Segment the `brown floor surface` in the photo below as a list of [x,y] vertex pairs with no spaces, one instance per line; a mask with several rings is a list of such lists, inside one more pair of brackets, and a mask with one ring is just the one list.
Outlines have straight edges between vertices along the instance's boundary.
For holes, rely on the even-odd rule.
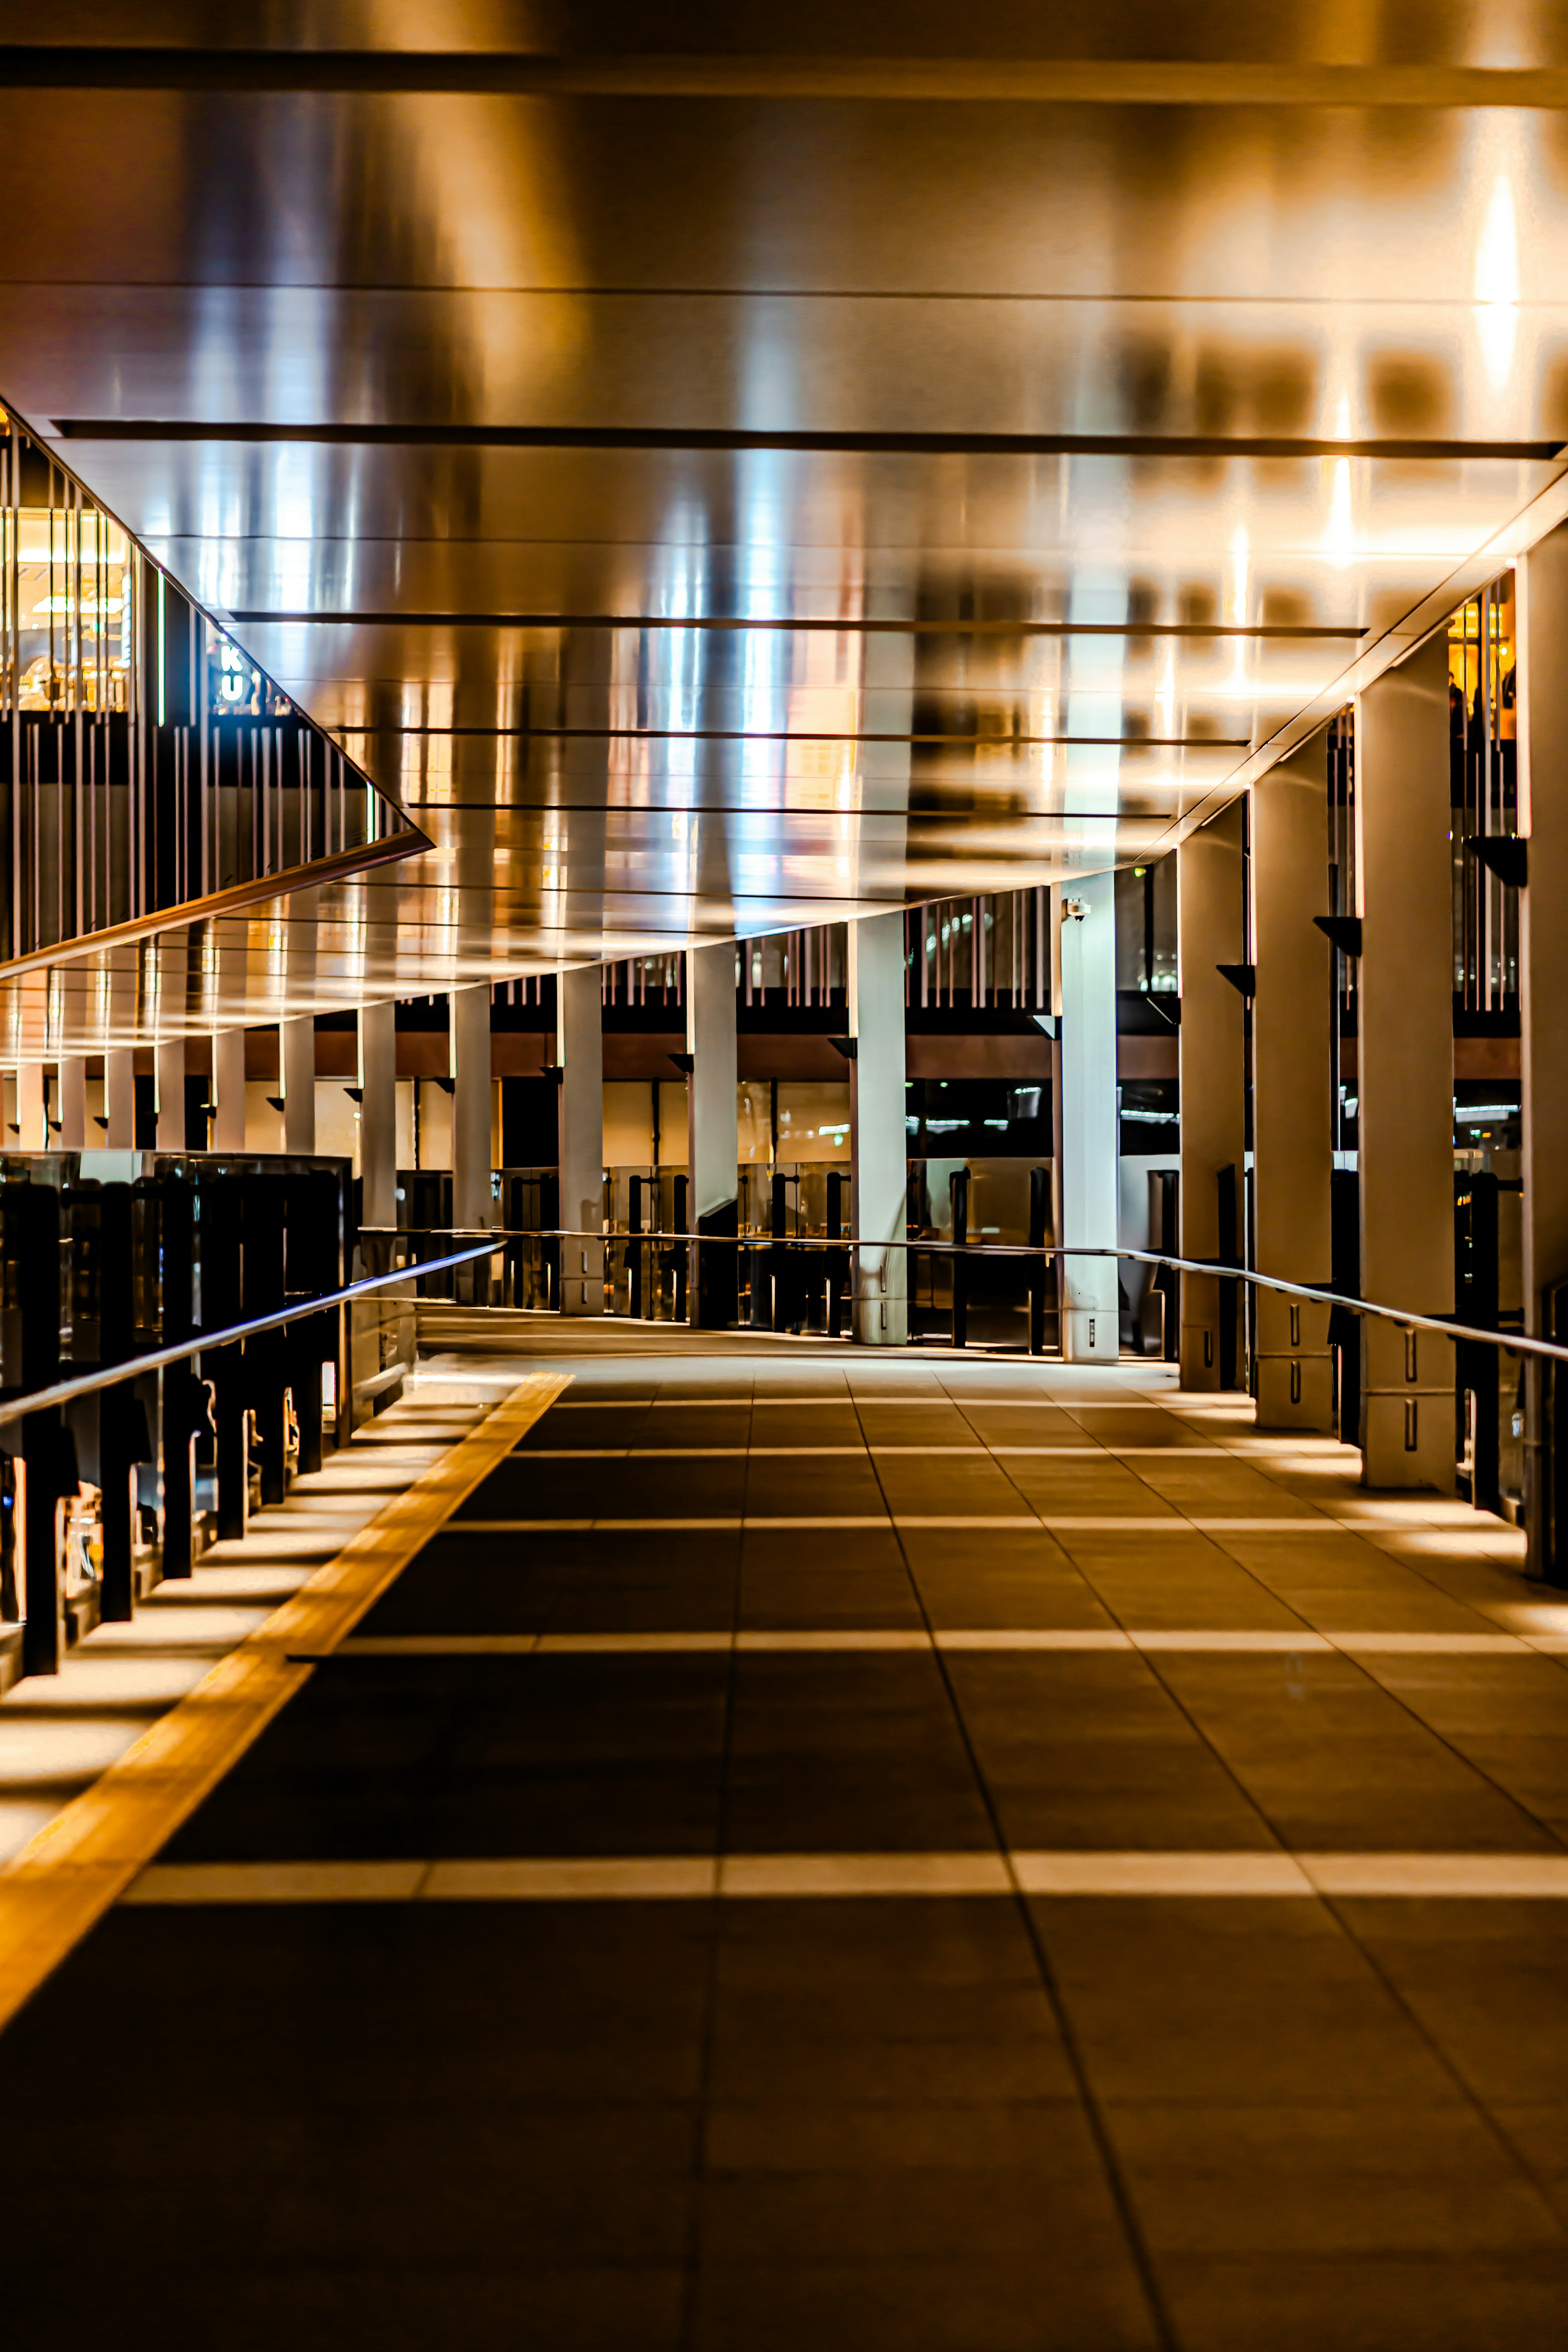
[[[802,1857],[856,1874],[866,1857],[1441,1855],[1554,1858],[1568,1852],[1568,1657],[1498,1638],[1568,1633],[1568,1609],[1521,1579],[1513,1534],[1437,1497],[1368,1498],[1337,1447],[1259,1437],[1241,1400],[1181,1399],[1160,1372],[722,1350],[628,1361],[603,1352],[360,1629],[371,1642],[505,1638],[499,1654],[362,1653],[326,1664],[170,1847],[166,1867],[326,1864],[321,1900],[128,1904],[116,1909],[0,2042],[0,2195],[16,2342],[252,2346],[787,2352],[889,2345],[905,2352],[1548,2352],[1568,2339],[1568,1902],[1506,1896],[903,1893],[543,1901],[351,1901],[352,1866],[379,1861]],[[986,1630],[1100,1646],[944,1646]],[[1449,1638],[1413,1648],[1357,1649],[1388,1634]],[[841,1647],[756,1646],[816,1633]]]

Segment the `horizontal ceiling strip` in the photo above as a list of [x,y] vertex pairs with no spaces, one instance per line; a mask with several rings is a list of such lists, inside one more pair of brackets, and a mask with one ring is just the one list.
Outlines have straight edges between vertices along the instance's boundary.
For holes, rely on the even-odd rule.
[[889,619],[886,618],[574,614],[416,610],[310,611],[246,609],[228,614],[237,625],[473,626],[529,629],[596,629],[646,633],[655,631],[1029,637],[1167,637],[1205,639],[1361,640],[1371,633],[1364,626],[1270,624],[1167,623],[1131,619],[1124,623],[1094,623],[1031,619]]
[[1445,438],[1341,439],[1283,436],[1256,436],[937,431],[888,432],[563,425],[308,422],[68,417],[55,420],[60,438],[120,441],[263,443],[693,452],[1033,457],[1067,456],[1202,459],[1228,458],[1552,462],[1564,446],[1557,441],[1481,441]]
[[1568,70],[1556,65],[1491,67],[1447,62],[1184,59],[1064,57],[1047,54],[826,56],[806,53],[548,53],[479,46],[430,52],[391,48],[96,45],[84,42],[0,46],[0,83],[19,88],[376,93],[857,100],[901,102],[1406,108],[1568,108]]
[[507,735],[559,740],[755,742],[818,744],[927,745],[1003,751],[1020,747],[1067,745],[1094,748],[1141,749],[1251,749],[1251,738],[1120,736],[1047,734],[959,734],[742,729],[680,729],[535,725],[513,728],[447,728],[399,725],[387,727],[338,726],[328,730],[337,736],[390,733],[440,736],[451,734]]

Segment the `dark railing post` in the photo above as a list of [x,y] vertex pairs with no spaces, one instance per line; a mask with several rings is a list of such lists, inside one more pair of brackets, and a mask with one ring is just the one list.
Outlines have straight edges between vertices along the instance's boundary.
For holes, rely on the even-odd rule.
[[770,1212],[771,1248],[766,1255],[771,1276],[772,1328],[775,1331],[788,1330],[793,1323],[791,1270],[786,1246],[788,1225],[786,1178],[775,1170],[772,1177]]
[[[847,1275],[847,1255],[837,1247],[824,1253],[826,1259],[826,1325],[829,1337],[838,1338],[842,1326],[843,1304]],[[826,1237],[832,1243],[840,1242],[844,1231],[843,1212],[844,1171],[835,1169],[826,1175]]]
[[[771,1244],[757,1237],[745,1250],[749,1278],[749,1295],[747,1318],[752,1328],[765,1330],[772,1328],[772,1283],[773,1252]],[[739,1278],[742,1252],[736,1249],[737,1282]],[[767,1228],[772,1233],[771,1197]]]
[[642,1200],[644,1181],[640,1174],[634,1174],[629,1178],[627,1226],[628,1314],[632,1319],[641,1319],[643,1312],[642,1297],[643,1290]]
[[[1158,1187],[1158,1241],[1151,1245],[1171,1255],[1180,1255],[1179,1173],[1172,1169],[1160,1171],[1150,1181]],[[1181,1278],[1173,1268],[1163,1265],[1156,1269],[1152,1278],[1163,1297],[1163,1360],[1169,1362],[1180,1361]]]
[[[1219,1328],[1219,1386],[1222,1391],[1233,1391],[1237,1384],[1238,1362],[1237,1334],[1240,1284],[1222,1275],[1217,1284]],[[1232,1164],[1216,1171],[1217,1207],[1217,1261],[1220,1267],[1239,1267],[1237,1168]]]
[[1030,1171],[1028,1247],[1040,1255],[1030,1262],[1028,1304],[1029,1328],[1028,1349],[1031,1356],[1041,1357],[1045,1350],[1046,1296],[1051,1261],[1045,1254],[1050,1209],[1050,1170],[1038,1165]]
[[952,1211],[952,1237],[955,1251],[952,1258],[952,1344],[955,1349],[966,1346],[967,1318],[967,1263],[964,1254],[968,1240],[968,1204],[970,1172],[966,1168],[950,1172],[950,1196]]
[[[243,1538],[248,1517],[248,1440],[243,1342],[232,1342],[202,1353],[202,1371],[214,1383],[217,1536],[224,1540]],[[227,1176],[202,1186],[200,1253],[203,1328],[213,1331],[231,1328],[241,1320],[242,1200],[239,1179]]]
[[[552,1169],[542,1172],[540,1181],[540,1224],[546,1233],[560,1227],[561,1219],[561,1192],[559,1171]],[[561,1289],[562,1244],[558,1239],[546,1240],[542,1245],[547,1308],[559,1312],[561,1306]]]
[[[64,1646],[64,1596],[58,1531],[58,1507],[65,1468],[65,1436],[58,1407],[29,1412],[23,1420],[21,1453],[26,1473],[22,1668],[24,1675],[58,1673]],[[47,1186],[27,1184],[6,1188],[5,1247],[15,1269],[20,1321],[20,1386],[29,1390],[49,1385],[59,1378],[60,1285],[60,1208],[58,1192]]]
[[[1496,1330],[1500,1322],[1499,1180],[1493,1172],[1477,1171],[1455,1173],[1456,1315],[1459,1323]],[[1500,1358],[1499,1349],[1479,1341],[1456,1342],[1457,1450],[1462,1458],[1468,1429],[1468,1400],[1473,1396],[1475,1415],[1469,1498],[1474,1507],[1496,1512],[1500,1509]]]
[[[286,1495],[287,1357],[283,1332],[272,1330],[245,1342],[247,1401],[254,1414],[261,1459],[261,1499],[263,1506],[281,1504]],[[247,1183],[245,1202],[243,1318],[273,1313],[284,1306],[285,1179],[252,1177]]]
[[[100,1534],[101,1538],[100,1615],[106,1622],[125,1622],[132,1618],[134,1601],[135,1462],[140,1451],[132,1433],[139,1412],[130,1381],[104,1389],[97,1399]],[[125,1360],[134,1350],[134,1277],[133,1202],[130,1186],[118,1183],[102,1186],[97,1201],[97,1257],[98,1361],[102,1368]]]
[[[688,1315],[689,1250],[684,1242],[675,1244],[670,1252],[675,1277],[674,1319],[678,1322],[686,1322]],[[672,1181],[673,1233],[683,1235],[689,1229],[689,1183],[687,1174],[676,1174]]]
[[[167,1368],[162,1376],[160,1410],[163,1517],[161,1573],[165,1580],[190,1576],[193,1567],[195,1486],[194,1454],[198,1434],[213,1430],[207,1389],[188,1362]],[[197,1206],[192,1184],[181,1177],[166,1175],[140,1192],[137,1204],[146,1235],[156,1222],[163,1268],[159,1327],[164,1344],[176,1344],[194,1336]]]
[[[340,1285],[342,1192],[332,1172],[323,1170],[299,1172],[283,1180],[287,1290],[293,1295],[326,1294]],[[299,1468],[301,1473],[320,1471],[322,1462],[322,1366],[336,1355],[337,1313],[331,1310],[303,1317],[288,1328],[284,1371],[293,1397],[300,1440]]]

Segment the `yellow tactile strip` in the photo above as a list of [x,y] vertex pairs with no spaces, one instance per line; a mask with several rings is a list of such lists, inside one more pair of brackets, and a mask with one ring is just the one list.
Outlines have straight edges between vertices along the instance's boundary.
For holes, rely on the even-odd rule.
[[569,1375],[535,1373],[521,1381],[485,1418],[354,1535],[341,1552],[267,1619],[0,1870],[0,2029],[11,2018],[247,1749],[313,1670],[297,1654],[322,1654],[345,1637],[434,1533],[569,1385]]

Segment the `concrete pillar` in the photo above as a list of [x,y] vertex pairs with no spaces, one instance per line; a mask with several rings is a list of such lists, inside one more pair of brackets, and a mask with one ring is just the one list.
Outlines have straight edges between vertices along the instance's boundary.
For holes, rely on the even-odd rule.
[[108,1148],[125,1150],[135,1147],[135,1125],[134,1055],[131,1047],[122,1047],[105,1051],[105,1113],[108,1122],[104,1139]]
[[[1363,1296],[1434,1317],[1454,1309],[1453,1064],[1453,931],[1447,632],[1363,692],[1355,722],[1355,786],[1358,807],[1358,896],[1364,926],[1358,979],[1358,1155]],[[1372,1486],[1454,1489],[1456,1472],[1454,1342],[1364,1317],[1362,1320],[1362,1435],[1364,1482]]]
[[[1108,871],[1053,891],[1059,975],[1059,1089],[1058,1170],[1058,1232],[1061,1246],[1115,1250],[1119,1237],[1119,1141],[1116,1047],[1114,877]],[[1118,1265],[1114,1257],[1067,1257],[1062,1260],[1062,1353],[1068,1361],[1117,1361],[1119,1354]]]
[[449,1000],[450,1073],[454,1081],[452,1113],[453,1218],[458,1228],[488,1228],[491,1222],[491,1086],[490,990],[488,982],[451,992]]
[[[1519,829],[1529,837],[1527,887],[1521,893],[1520,949],[1521,1035],[1523,1286],[1525,1330],[1531,1336],[1552,1338],[1548,1293],[1568,1276],[1568,1026],[1563,1015],[1568,998],[1568,528],[1559,527],[1521,558],[1516,571]],[[1545,1539],[1542,1369],[1538,1360],[1525,1360],[1524,1502],[1531,1573],[1563,1572]],[[1561,1530],[1567,1525],[1561,1497],[1554,1514]],[[1505,1358],[1504,1382],[1518,1376]]]
[[158,1042],[155,1048],[156,1150],[161,1153],[183,1153],[186,1148],[184,1088],[185,1068],[185,1045],[184,1037]]
[[27,1063],[18,1066],[16,1093],[18,1134],[16,1148],[22,1152],[37,1153],[48,1150],[50,1139],[47,1133],[46,1101],[46,1066],[39,1063]]
[[394,1227],[396,1216],[395,1004],[388,1003],[361,1008],[358,1016],[358,1082],[361,1089],[360,1127],[363,1223],[369,1227]]
[[[1328,911],[1326,749],[1321,733],[1263,777],[1252,794],[1252,940],[1258,982],[1253,1009],[1254,1262],[1260,1274],[1326,1287],[1331,1273],[1331,947],[1312,919]],[[1328,1307],[1260,1290],[1256,1295],[1255,1390],[1258,1423],[1331,1433],[1335,1421]]]
[[[1242,803],[1238,801],[1184,841],[1177,849],[1178,942],[1180,998],[1179,1063],[1180,1137],[1179,1249],[1184,1257],[1213,1260],[1220,1247],[1219,1188],[1221,1171],[1233,1169],[1237,1218],[1244,1200],[1245,1105],[1245,1005],[1242,996],[1216,968],[1221,963],[1241,964],[1246,959]],[[1212,1391],[1219,1387],[1222,1358],[1220,1279],[1206,1273],[1181,1276],[1180,1381],[1184,1390]]]
[[214,1099],[216,1113],[212,1132],[214,1150],[243,1154],[246,1149],[246,1041],[244,1029],[234,1029],[216,1034],[212,1040]]
[[88,1148],[87,1121],[87,1073],[85,1057],[63,1058],[58,1066],[59,1113],[60,1134],[57,1139],[59,1150],[79,1151]]
[[[688,950],[686,961],[687,1042],[692,1064],[688,1081],[689,1211],[694,1231],[721,1237],[738,1233],[738,1148],[735,948],[727,941]],[[726,1242],[705,1254],[694,1248],[689,1287],[689,1320],[700,1326],[722,1326],[734,1319],[739,1252]]]
[[[562,1227],[590,1236],[602,1230],[604,1217],[602,979],[599,966],[590,966],[557,974],[557,1062],[560,1072],[559,1135],[559,1182]],[[580,1238],[561,1243],[560,1310],[570,1315],[603,1314],[604,1253],[602,1242]],[[486,1151],[489,1149],[487,1108]]]
[[905,1074],[905,927],[903,909],[851,921],[847,927],[847,1016],[857,1050],[851,1065],[852,1230],[872,1244],[857,1252],[854,1297],[854,1335],[863,1344],[903,1345],[908,1336],[907,1251],[877,1244],[903,1241],[907,1232],[907,1145]]
[[315,1040],[313,1016],[307,1015],[279,1024],[281,1091],[284,1100],[284,1151],[289,1155],[310,1156],[315,1152]]

